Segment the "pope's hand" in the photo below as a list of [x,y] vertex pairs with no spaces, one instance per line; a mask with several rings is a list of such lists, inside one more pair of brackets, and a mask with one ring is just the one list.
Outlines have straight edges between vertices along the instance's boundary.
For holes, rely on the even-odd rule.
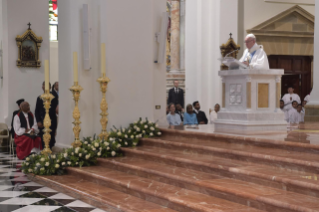
[[249,66],[249,63],[246,61],[242,63],[246,65]]

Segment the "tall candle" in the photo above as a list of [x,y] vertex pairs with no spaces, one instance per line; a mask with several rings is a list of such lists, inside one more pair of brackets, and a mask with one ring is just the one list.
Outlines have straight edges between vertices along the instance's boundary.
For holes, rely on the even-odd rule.
[[101,46],[101,73],[102,75],[106,73],[106,58],[105,47],[105,43],[102,43]]
[[49,81],[50,79],[49,74],[50,76],[49,71],[49,60],[45,60],[45,91],[49,90]]
[[73,52],[73,68],[74,82],[78,82],[78,63],[77,56],[77,52]]

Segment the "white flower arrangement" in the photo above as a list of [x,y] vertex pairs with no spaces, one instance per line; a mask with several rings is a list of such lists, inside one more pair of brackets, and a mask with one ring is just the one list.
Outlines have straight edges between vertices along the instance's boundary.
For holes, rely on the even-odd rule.
[[126,141],[125,143],[126,147],[128,144]]
[[88,160],[90,158],[90,154],[89,154],[84,157]]
[[52,155],[52,158],[55,159],[56,159],[56,155]]
[[120,132],[118,132],[117,135],[120,136],[123,134]]
[[27,170],[31,173],[34,171],[31,169]]
[[95,147],[99,147],[99,143],[95,143],[94,145]]
[[46,161],[45,166],[49,166],[50,164],[51,163],[47,162]]
[[123,137],[127,138],[129,137],[125,134],[125,136]]
[[113,157],[117,154],[116,153],[115,151],[112,151],[111,154]]
[[153,133],[150,133],[150,136],[153,136]]
[[64,162],[62,162],[62,166],[65,166],[66,163]]
[[43,167],[39,169],[42,171],[44,171],[46,169]]
[[71,165],[71,162],[69,161],[66,163],[69,165]]
[[59,160],[55,161],[58,163],[61,161]]
[[119,144],[118,143],[117,148],[120,148],[121,146],[121,144]]
[[159,132],[156,134],[160,136],[160,135],[163,133]]
[[66,153],[64,153],[64,157],[67,158],[68,154]]
[[59,168],[60,166],[61,165],[57,164],[56,163],[55,168]]
[[29,166],[29,163],[28,162],[24,163],[28,166]]
[[100,156],[101,156],[101,152],[98,152],[97,155]]
[[106,146],[109,146],[109,143],[108,142],[104,142],[105,147]]
[[72,151],[71,155],[74,156],[74,153]]
[[31,159],[28,157],[27,156],[26,161],[29,161]]
[[40,166],[40,163],[36,163],[36,166]]
[[156,129],[152,127],[151,126],[150,130],[153,131]]
[[79,153],[79,157],[82,157],[82,153]]
[[146,125],[144,125],[144,128],[147,129],[149,127]]
[[134,139],[134,135],[131,135],[130,138],[133,139]]
[[45,161],[45,158],[41,158],[40,161],[43,162]]
[[107,150],[110,150],[110,147],[107,147]]

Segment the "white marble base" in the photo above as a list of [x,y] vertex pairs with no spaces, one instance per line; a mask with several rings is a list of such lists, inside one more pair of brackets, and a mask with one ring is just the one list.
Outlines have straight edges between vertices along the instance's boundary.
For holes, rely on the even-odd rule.
[[[287,123],[285,120],[284,114],[281,110],[277,108],[277,101],[279,101],[276,96],[277,92],[277,83],[280,83],[282,74],[285,72],[279,69],[261,70],[252,70],[248,69],[242,70],[236,70],[220,71],[219,74],[222,78],[225,88],[223,95],[225,100],[224,106],[218,114],[217,120],[215,122],[215,132],[229,133],[252,134],[267,132],[272,132],[287,131]],[[259,93],[259,83],[267,86],[268,90],[261,90]],[[264,103],[259,104],[259,100]],[[248,82],[250,86],[248,87]]]

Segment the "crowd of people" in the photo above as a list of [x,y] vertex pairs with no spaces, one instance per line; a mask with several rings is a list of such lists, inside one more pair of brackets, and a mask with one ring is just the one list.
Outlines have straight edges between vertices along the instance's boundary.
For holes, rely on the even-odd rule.
[[[209,121],[205,113],[205,112],[200,110],[200,103],[197,101],[193,102],[193,104],[188,104],[186,107],[186,111],[184,111],[184,93],[183,89],[179,88],[179,83],[178,81],[174,81],[174,86],[173,88],[169,90],[168,97],[168,104],[166,112],[167,114],[167,120],[170,126],[193,125],[204,124],[208,124],[209,122]],[[215,109],[214,111],[210,111],[210,122],[213,122],[217,117],[217,112],[218,112],[220,108],[219,104],[215,104]]]
[[288,89],[288,93],[284,95],[280,101],[280,109],[284,112],[287,123],[294,124],[304,123],[305,112],[305,108],[306,104],[310,101],[310,94],[308,94],[302,102],[299,96],[299,95],[294,93],[294,89],[293,86],[289,86]]
[[[44,108],[43,101],[40,94],[37,99],[36,104],[34,115],[30,110],[30,104],[24,99],[20,99],[16,102],[18,105],[19,109],[13,112],[11,127],[11,135],[16,145],[16,149],[17,157],[21,160],[32,154],[38,154],[43,149],[44,145],[43,139],[44,131],[44,120],[46,112]],[[49,145],[50,149],[55,145],[55,139],[58,121],[57,118],[58,114],[59,94],[59,85],[57,81],[53,86],[51,93],[55,98],[51,101],[51,106],[49,110],[49,115],[51,120],[50,133],[51,137]],[[42,87],[44,93],[45,83],[43,81]],[[50,86],[50,91],[51,89],[51,83]]]
[[[179,84],[178,81],[174,81],[174,87],[169,90],[168,99],[168,104],[166,112],[167,116],[167,121],[170,126],[191,125],[214,123],[217,118],[217,114],[220,109],[220,105],[218,104],[215,105],[214,110],[209,110],[209,122],[206,116],[205,112],[200,110],[200,103],[196,100],[192,105],[188,104],[186,107],[186,111],[184,111],[184,93],[183,89],[179,88]],[[280,101],[280,109],[284,112],[285,116],[285,121],[290,124],[298,124],[304,122],[305,112],[305,106],[310,100],[310,94],[306,96],[302,102],[301,101],[299,95],[294,93],[294,89],[291,85],[288,89],[288,93],[284,95]]]

